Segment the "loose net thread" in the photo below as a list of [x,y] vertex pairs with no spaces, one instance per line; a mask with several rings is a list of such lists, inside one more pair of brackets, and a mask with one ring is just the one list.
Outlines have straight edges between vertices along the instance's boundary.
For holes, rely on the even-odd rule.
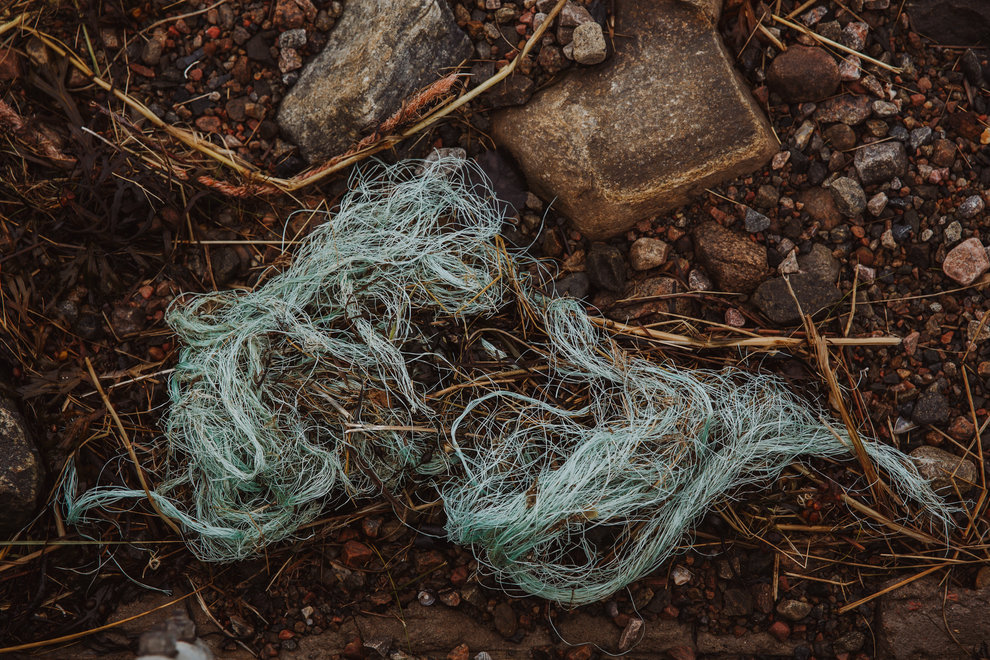
[[[663,563],[707,509],[744,486],[773,479],[798,457],[848,457],[851,444],[838,422],[829,429],[817,409],[789,394],[776,378],[737,371],[686,370],[626,355],[589,321],[576,300],[546,298],[519,275],[533,263],[497,247],[503,213],[481,172],[467,162],[444,158],[430,162],[408,162],[357,175],[338,213],[309,236],[290,267],[253,292],[208,293],[171,307],[167,319],[185,346],[169,385],[171,404],[163,435],[170,468],[153,495],[160,509],[186,527],[190,547],[203,560],[227,561],[254,555],[266,544],[292,536],[331,503],[395,491],[411,480],[432,482],[441,492],[450,540],[475,548],[479,561],[501,579],[531,594],[576,606],[606,597]],[[528,351],[545,365],[535,391],[520,393],[482,382],[454,397],[436,396],[465,379],[449,351],[437,350],[437,329],[492,316],[515,301],[546,336]],[[866,452],[886,473],[892,488],[948,528],[951,512],[902,452],[868,441]],[[67,517],[78,524],[92,508],[146,495],[142,491],[100,486],[75,497],[75,473],[66,480]],[[505,360],[504,353],[484,339],[479,349]],[[563,403],[579,399],[586,404],[575,409]]]

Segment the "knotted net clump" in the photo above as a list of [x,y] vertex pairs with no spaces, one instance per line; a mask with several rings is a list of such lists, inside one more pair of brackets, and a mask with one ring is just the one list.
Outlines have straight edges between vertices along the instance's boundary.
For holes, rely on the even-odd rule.
[[[166,317],[183,347],[169,386],[170,403],[160,444],[168,466],[152,496],[162,512],[183,526],[190,548],[203,560],[228,561],[255,555],[266,545],[295,536],[326,508],[350,500],[396,494],[406,486],[436,488],[442,495],[450,540],[473,547],[483,567],[528,593],[575,605],[606,597],[652,570],[672,554],[701,515],[745,485],[770,481],[798,457],[848,457],[852,446],[839,423],[824,422],[821,411],[790,394],[776,378],[739,371],[688,370],[628,355],[589,320],[579,302],[545,296],[538,287],[538,264],[522,254],[506,251],[499,238],[504,213],[482,173],[464,160],[445,158],[380,167],[356,176],[337,213],[308,236],[289,267],[254,290],[208,293],[174,303]],[[885,471],[891,487],[947,526],[950,513],[903,453],[869,441],[866,452]],[[76,495],[74,471],[66,485],[68,519],[81,524],[91,509],[146,495],[143,490],[104,486]],[[530,372],[526,387],[510,389],[500,376],[517,368]],[[513,318],[517,333],[489,327],[506,316]]]

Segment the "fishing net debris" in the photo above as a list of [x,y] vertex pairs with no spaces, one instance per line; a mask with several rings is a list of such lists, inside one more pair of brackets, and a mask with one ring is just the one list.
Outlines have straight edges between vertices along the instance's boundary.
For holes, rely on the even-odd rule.
[[[747,485],[768,483],[799,458],[850,458],[852,445],[841,425],[790,392],[777,378],[736,369],[692,370],[631,355],[589,319],[579,301],[547,295],[540,262],[501,243],[503,209],[478,167],[456,157],[375,167],[356,175],[338,210],[307,237],[289,266],[252,291],[221,291],[184,298],[172,304],[166,318],[183,347],[169,384],[170,401],[158,450],[167,460],[151,494],[158,508],[183,528],[188,546],[203,561],[232,561],[256,555],[268,544],[295,537],[329,507],[387,494],[394,499],[410,488],[435,488],[443,500],[448,538],[473,549],[480,563],[505,584],[571,606],[603,599],[658,567],[678,549],[702,515]],[[865,442],[866,450],[895,492],[947,528],[951,511],[901,452],[881,443]],[[92,510],[144,498],[145,490],[105,485],[80,492],[71,463],[64,485],[67,520],[80,525],[93,519]]]

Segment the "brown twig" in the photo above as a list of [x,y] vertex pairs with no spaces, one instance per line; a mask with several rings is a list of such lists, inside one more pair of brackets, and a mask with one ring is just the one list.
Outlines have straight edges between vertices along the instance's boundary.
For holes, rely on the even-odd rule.
[[902,69],[885,63],[818,34],[811,30],[799,24],[790,21],[773,13],[770,17],[775,21],[809,36],[818,41],[838,49],[849,54],[854,55],[879,67],[896,74],[902,73]]
[[[368,142],[364,141],[344,154],[331,159],[322,165],[288,179],[268,176],[249,164],[244,163],[192,132],[167,124],[141,102],[102,78],[68,47],[54,38],[27,24],[27,13],[22,15],[0,27],[0,33],[19,27],[35,36],[98,86],[114,96],[153,125],[192,149],[247,178],[252,183],[239,185],[224,182],[209,176],[198,177],[200,183],[234,197],[244,197],[254,194],[273,194],[297,191],[345,169],[369,156],[389,148],[418,133],[477,97],[513,73],[519,61],[526,57],[564,7],[566,0],[559,0],[544,21],[515,58],[487,81],[433,112],[405,131],[376,138]],[[416,109],[441,95],[437,90],[449,91],[457,77],[457,73],[440,80],[409,102],[406,109],[418,105]],[[409,117],[400,110],[398,119],[394,116],[396,126]]]
[[139,481],[151,506],[157,514],[177,535],[182,536],[182,532],[173,520],[164,514],[159,507],[152,495],[142,468],[128,434],[117,413],[106,394],[95,371],[90,360],[87,356],[85,362],[91,380],[98,392],[106,408],[110,413],[118,429],[122,440],[135,467]]
[[196,594],[213,584],[210,582],[196,590],[148,610],[120,620],[90,629],[46,640],[37,641],[8,647],[0,648],[0,655],[8,653],[23,651],[75,641],[87,636],[105,631],[135,620],[157,611],[170,607]]
[[[620,334],[630,335],[653,340],[663,344],[688,348],[707,349],[742,348],[778,349],[793,348],[809,345],[809,339],[797,337],[748,337],[741,339],[717,339],[703,340],[638,326],[634,326],[599,317],[588,317],[594,324]],[[829,346],[891,346],[901,344],[901,339],[897,337],[876,337],[854,338],[843,337],[841,338],[819,338]]]
[[844,614],[883,595],[887,594],[930,574],[944,567],[940,564],[929,568],[913,576],[906,578],[875,593],[843,606],[838,610],[839,614]]

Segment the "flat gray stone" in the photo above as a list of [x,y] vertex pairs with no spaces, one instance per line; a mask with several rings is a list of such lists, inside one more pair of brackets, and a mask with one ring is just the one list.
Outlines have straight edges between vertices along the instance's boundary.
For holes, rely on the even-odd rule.
[[0,395],[0,536],[4,537],[17,531],[30,520],[36,506],[41,486],[42,473],[39,455],[27,429],[23,418],[12,401]]
[[303,156],[311,162],[318,162],[344,152],[399,109],[404,99],[439,79],[472,54],[470,39],[458,28],[446,3],[440,0],[406,0],[400,3],[381,0],[349,0],[322,53],[307,65],[283,101],[278,114],[278,122],[283,131],[298,145]]
[[644,218],[684,204],[697,191],[748,173],[766,163],[779,148],[766,120],[737,75],[709,16],[699,6],[672,0],[616,0],[616,52],[596,68],[569,71],[560,82],[538,93],[524,106],[505,110],[493,116],[492,136],[516,156],[533,190],[548,200],[556,198],[555,206],[589,237],[597,239],[617,235]]

